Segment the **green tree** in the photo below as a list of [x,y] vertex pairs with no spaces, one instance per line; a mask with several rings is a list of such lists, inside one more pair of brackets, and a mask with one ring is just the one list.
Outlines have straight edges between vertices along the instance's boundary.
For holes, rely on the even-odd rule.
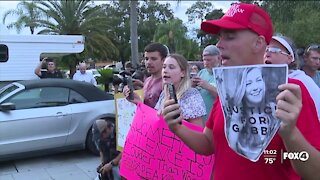
[[[203,37],[203,43],[201,44],[201,48],[203,48],[208,45],[211,44],[216,44],[218,41],[218,35],[208,34],[204,32],[199,29],[197,37]],[[208,20],[220,19],[224,14],[222,10],[223,9],[215,9],[209,13],[206,14],[205,19]]]
[[282,34],[288,36],[294,40],[295,44],[299,47],[307,46],[308,44],[320,41],[320,34],[317,32],[320,27],[320,22],[319,18],[320,13],[319,9],[320,5],[320,1],[292,1],[294,0],[286,1],[260,1],[244,0],[240,1],[250,3],[255,3],[259,5],[267,11],[270,15],[272,19],[273,23],[274,32]]
[[154,35],[158,25],[167,23],[168,21],[173,19],[174,18],[173,13],[170,7],[170,4],[159,4],[158,2],[154,1],[146,1],[145,3],[141,3],[139,10],[139,24],[138,28],[139,42],[139,49],[141,53],[145,49],[143,48],[154,40]]
[[[315,9],[312,3],[308,3],[304,5],[302,5],[299,9],[298,7],[294,15],[294,20],[293,20],[291,25],[289,26],[293,28],[288,28],[287,31],[283,31],[283,32],[294,40],[297,47],[305,47],[312,43],[319,43],[320,39],[320,34],[318,31],[320,28],[320,21],[319,17],[320,15],[319,10]],[[318,6],[319,8],[320,4],[316,6]]]
[[60,1],[49,0],[49,1],[38,1],[38,7],[43,13],[47,15],[48,19],[39,21],[40,24],[44,29],[39,32],[39,34],[49,34],[72,35],[81,35],[85,36],[85,51],[79,55],[79,54],[68,55],[68,61],[70,72],[71,78],[76,70],[76,64],[81,60],[88,58],[106,58],[119,55],[118,50],[113,41],[113,34],[110,32],[111,28],[108,23],[108,19],[103,12],[101,6],[94,6],[89,0],[73,1],[62,0]]
[[99,84],[103,84],[104,86],[104,88],[105,92],[109,92],[110,88],[109,90],[109,85],[112,81],[113,76],[113,72],[112,69],[99,69],[98,72],[99,72],[101,76],[99,76],[97,77],[97,81]]
[[[155,33],[156,28],[159,24],[166,23],[168,20],[173,18],[172,10],[170,10],[170,4],[160,4],[155,1],[137,1],[137,10],[138,14],[137,18],[138,28],[138,42],[139,52],[142,52],[145,46],[151,42]],[[102,6],[106,15],[110,18],[110,26],[112,26],[112,32],[114,33],[115,41],[114,39],[116,45],[121,52],[119,55],[118,59],[121,60],[123,59],[126,60],[130,59],[131,55],[130,42],[130,1],[113,1],[109,4],[105,4]]]
[[[207,2],[199,0],[195,3],[189,8],[187,10],[185,14],[188,16],[188,22],[194,24],[195,20],[196,20],[200,19],[201,23],[204,21],[206,15],[211,12],[214,8],[214,7],[211,2]],[[203,45],[203,36],[198,36],[196,37],[200,38],[200,44]]]
[[183,48],[185,44],[184,44],[186,41],[186,37],[187,29],[183,24],[182,20],[178,19],[172,19],[174,20],[169,20],[167,23],[158,25],[158,26],[154,35],[154,41],[162,43],[167,45],[171,53],[180,53],[179,50]]
[[211,2],[207,2],[199,0],[189,8],[187,10],[185,14],[188,16],[188,21],[192,23],[194,23],[196,19],[200,19],[202,23],[205,18],[206,14],[207,14],[213,10],[214,8],[214,7]]
[[129,45],[130,39],[130,10],[129,1],[113,1],[109,4],[105,4],[101,5],[105,15],[110,18],[109,19],[109,24],[111,27],[110,33],[112,33],[114,38],[113,41],[114,42],[116,47],[121,51],[114,59],[118,61],[124,60],[128,60],[131,54],[130,43]]
[[15,28],[18,33],[20,33],[22,29],[22,28],[27,27],[30,29],[31,34],[34,34],[35,28],[39,27],[38,23],[36,22],[41,18],[42,14],[41,13],[38,9],[36,5],[35,1],[26,1],[24,0],[17,4],[17,9],[14,9],[6,11],[3,16],[3,23],[4,25],[6,20],[9,15],[14,16],[18,16],[18,20],[7,25],[7,28],[10,29]]
[[181,50],[179,50],[182,55],[188,60],[192,61],[199,60],[200,49],[197,41],[196,40],[188,39],[184,42],[186,43],[179,49]]

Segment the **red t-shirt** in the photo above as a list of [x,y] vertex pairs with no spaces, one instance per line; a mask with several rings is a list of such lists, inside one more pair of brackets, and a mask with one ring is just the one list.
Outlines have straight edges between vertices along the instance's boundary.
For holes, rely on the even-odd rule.
[[[268,146],[266,150],[272,150],[272,152],[276,152],[277,156],[275,162],[271,164],[266,163],[264,157],[266,157],[263,153],[257,162],[252,162],[237,154],[229,147],[225,136],[223,114],[220,103],[219,98],[217,98],[214,104],[209,118],[206,125],[207,127],[213,130],[213,138],[215,150],[214,155],[215,153],[214,179],[217,180],[235,180],[233,179],[242,180],[296,180],[301,179],[293,169],[288,159],[281,162],[281,151],[287,152],[280,136],[276,134]],[[320,125],[314,103],[305,86],[299,80],[289,79],[289,83],[293,83],[300,86],[302,93],[302,102],[303,106],[297,122],[297,126],[308,142],[320,151]]]

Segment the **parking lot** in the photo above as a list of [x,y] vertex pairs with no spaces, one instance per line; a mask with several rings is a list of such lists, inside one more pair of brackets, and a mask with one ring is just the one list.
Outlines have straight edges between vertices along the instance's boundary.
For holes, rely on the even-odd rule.
[[95,156],[84,150],[82,151],[76,151],[53,155],[49,155],[38,157],[6,162],[0,162],[0,180],[63,180],[91,180],[95,178],[97,174],[96,172],[96,168],[100,161],[99,157]]

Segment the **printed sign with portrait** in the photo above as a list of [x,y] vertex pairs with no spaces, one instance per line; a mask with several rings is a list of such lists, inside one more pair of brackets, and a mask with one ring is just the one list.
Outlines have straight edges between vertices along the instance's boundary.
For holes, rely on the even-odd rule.
[[225,121],[225,135],[229,145],[236,153],[254,162],[256,162],[269,144],[276,133],[280,126],[280,120],[275,117],[274,113],[276,109],[276,96],[279,94],[278,85],[287,83],[288,75],[288,69],[287,65],[257,65],[253,66],[247,66],[225,67],[213,68],[217,84],[218,95],[219,95]]

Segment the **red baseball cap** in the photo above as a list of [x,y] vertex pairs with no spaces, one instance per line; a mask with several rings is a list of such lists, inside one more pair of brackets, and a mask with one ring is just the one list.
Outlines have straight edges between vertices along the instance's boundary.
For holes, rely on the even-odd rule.
[[201,23],[201,28],[204,32],[214,34],[218,34],[221,28],[234,30],[249,29],[258,34],[264,36],[268,45],[270,43],[273,33],[272,21],[268,13],[258,6],[253,4],[239,3],[234,3],[221,19],[213,20],[208,20]]

